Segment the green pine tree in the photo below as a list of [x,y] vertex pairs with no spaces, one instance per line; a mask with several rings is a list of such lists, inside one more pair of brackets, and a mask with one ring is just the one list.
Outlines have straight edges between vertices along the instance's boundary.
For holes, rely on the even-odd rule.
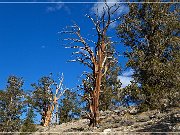
[[23,123],[21,130],[21,132],[33,132],[37,131],[36,124],[35,126],[34,120],[35,116],[36,116],[32,107],[28,108],[28,111],[26,115],[26,118]]
[[129,7],[130,8],[129,13],[125,16],[124,20],[119,26],[117,30],[119,36],[127,47],[129,47],[128,51],[124,53],[128,59],[127,66],[132,68],[134,71],[134,75],[133,75],[135,82],[139,84],[140,93],[141,97],[145,97],[142,104],[144,109],[150,108],[153,109],[157,108],[162,109],[166,107],[174,106],[179,104],[179,100],[180,94],[179,90],[180,86],[179,81],[180,83],[180,46],[179,29],[180,29],[178,4],[151,3],[144,3],[142,4],[130,4]]
[[121,83],[118,77],[120,74],[121,69],[119,65],[118,61],[114,54],[115,50],[113,45],[109,45],[107,49],[110,52],[108,57],[112,58],[110,59],[116,59],[113,62],[109,60],[106,61],[109,63],[109,66],[105,76],[102,79],[101,93],[100,98],[100,102],[99,109],[105,111],[103,110],[113,109],[111,108],[115,107],[116,102],[119,102],[118,96],[117,96],[120,92]]
[[52,78],[48,77],[44,76],[46,77],[42,77],[38,82],[38,84],[35,83],[33,84],[32,85],[34,89],[32,96],[32,101],[31,101],[33,105],[33,106],[41,115],[41,125],[43,125],[45,120],[45,114],[46,114],[48,110],[48,106],[50,106],[53,98],[52,88],[51,85],[53,85],[54,81]]
[[0,132],[15,132],[20,130],[20,128],[22,121],[20,118],[21,114],[22,116],[24,104],[23,103],[23,89],[22,91],[23,82],[22,78],[19,78],[15,76],[10,76],[8,79],[8,84],[5,90],[4,91],[0,91]]
[[61,99],[59,109],[59,124],[65,123],[71,121],[73,119],[74,119],[78,118],[80,114],[80,110],[76,93],[74,92],[69,91],[71,90],[66,90],[64,94],[64,97]]

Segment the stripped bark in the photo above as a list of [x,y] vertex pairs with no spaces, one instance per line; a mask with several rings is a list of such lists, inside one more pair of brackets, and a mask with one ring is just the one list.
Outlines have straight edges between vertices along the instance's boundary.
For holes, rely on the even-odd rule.
[[[44,125],[42,126],[49,126],[53,118],[55,117],[55,121],[57,125],[58,123],[58,101],[62,95],[63,95],[66,90],[66,89],[63,88],[63,82],[64,78],[63,74],[62,74],[59,84],[54,84],[56,85],[56,89],[55,93],[52,98],[53,99],[51,104],[49,106],[48,104],[47,110],[44,117]],[[53,116],[54,114],[53,112],[55,111],[55,116]]]

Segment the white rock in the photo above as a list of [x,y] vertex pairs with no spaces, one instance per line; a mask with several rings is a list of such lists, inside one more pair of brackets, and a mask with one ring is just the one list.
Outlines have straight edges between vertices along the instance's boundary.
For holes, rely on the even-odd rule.
[[106,129],[102,132],[111,132],[111,129]]
[[118,110],[114,110],[115,113],[120,113],[122,111]]
[[138,111],[137,108],[133,107],[129,112],[131,114],[137,114]]

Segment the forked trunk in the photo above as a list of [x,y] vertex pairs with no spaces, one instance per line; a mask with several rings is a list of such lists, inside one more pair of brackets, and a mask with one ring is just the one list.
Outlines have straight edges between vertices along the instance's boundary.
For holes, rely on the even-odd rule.
[[[61,79],[59,85],[56,86],[56,92],[54,96],[52,97],[53,101],[48,107],[44,117],[43,126],[49,126],[53,118],[55,118],[55,122],[57,125],[58,121],[58,101],[63,94],[66,90],[65,89],[64,90],[62,86],[63,81],[64,77],[63,79],[63,75],[62,73]],[[63,90],[58,96],[58,93],[60,89],[63,89]],[[53,116],[53,112],[55,111],[56,108],[55,116]]]

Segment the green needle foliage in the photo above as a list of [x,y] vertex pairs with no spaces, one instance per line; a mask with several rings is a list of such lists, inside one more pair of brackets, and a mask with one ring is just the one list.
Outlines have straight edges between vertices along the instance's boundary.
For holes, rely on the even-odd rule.
[[116,60],[112,62],[109,60],[106,61],[109,63],[109,66],[105,76],[102,79],[101,93],[100,98],[100,103],[99,108],[104,111],[112,108],[115,107],[116,102],[119,102],[119,100],[117,96],[120,91],[121,83],[118,77],[120,74],[120,70],[121,70],[118,62],[116,58],[115,57],[115,53],[114,55],[115,50],[113,45],[109,45],[107,50],[110,52],[111,52],[108,57],[113,57],[110,59],[114,59]]
[[119,25],[117,31],[120,38],[129,49],[125,54],[128,59],[127,66],[134,69],[134,76],[135,82],[139,84],[140,93],[141,97],[145,96],[144,97],[142,109],[146,110],[148,108],[154,109],[156,108],[160,109],[164,109],[171,106],[175,106],[179,104],[180,91],[180,44],[179,29],[180,29],[178,4],[150,3],[145,3],[141,4],[129,4],[130,12],[124,17],[124,21]]
[[51,93],[52,88],[51,85],[53,85],[54,81],[51,77],[45,77],[47,76],[43,77],[38,81],[38,84],[35,83],[33,84],[32,85],[34,89],[32,98],[32,102],[33,106],[41,115],[41,123],[43,126],[45,119],[45,115],[48,110],[48,106],[52,105],[51,104],[51,102],[53,98],[52,91]]
[[120,100],[122,105],[127,107],[130,106],[130,101],[132,104],[132,102],[136,103],[140,100],[143,100],[143,97],[141,97],[140,92],[140,90],[137,84],[138,83],[136,83],[132,81],[131,80],[131,84],[130,84],[124,88],[122,90],[120,94]]
[[5,90],[4,91],[0,91],[0,132],[14,132],[19,131],[21,124],[22,120],[21,122],[20,116],[22,115],[23,111],[23,99],[22,101],[23,95],[23,90],[20,88],[23,86],[23,82],[22,78],[19,78],[15,76],[10,76],[8,79],[8,84]]
[[78,118],[78,117],[80,114],[80,108],[78,106],[77,96],[75,92],[71,92],[70,90],[66,90],[64,94],[64,97],[60,100],[59,115],[58,114],[59,118],[59,124],[65,123],[71,121],[73,119]]
[[23,123],[21,130],[21,132],[34,132],[38,129],[36,129],[36,125],[34,123],[34,119],[36,115],[35,116],[34,111],[32,107],[31,106],[28,110],[25,121]]

